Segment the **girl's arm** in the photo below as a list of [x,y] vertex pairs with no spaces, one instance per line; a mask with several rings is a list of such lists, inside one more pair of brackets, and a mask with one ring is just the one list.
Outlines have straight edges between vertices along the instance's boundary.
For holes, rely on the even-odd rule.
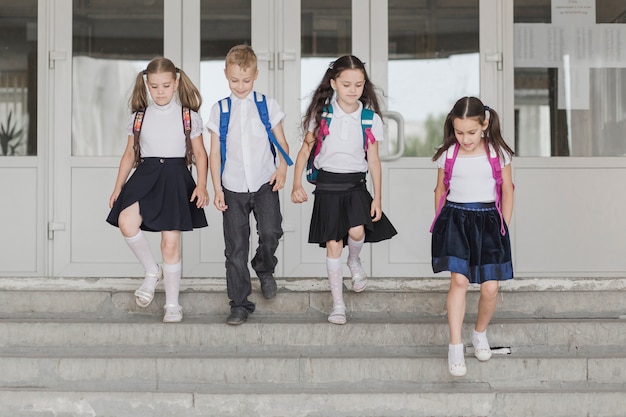
[[367,150],[368,166],[373,185],[374,192],[373,199],[371,206],[371,213],[372,221],[376,222],[382,218],[382,203],[381,201],[382,197],[381,193],[382,183],[382,170],[378,150],[378,142],[376,141],[369,145]]
[[[272,176],[270,182],[273,186],[272,190],[276,192],[284,187],[286,180],[286,176],[288,165],[281,152],[276,151],[280,159],[280,163],[278,168]],[[272,130],[272,131],[278,142],[287,154],[289,154],[289,147],[285,137],[282,122],[276,125]]]
[[119,196],[121,190],[127,179],[133,167],[135,161],[134,142],[134,136],[129,134],[127,145],[121,158],[117,176],[113,193],[110,195],[109,208],[111,208]]
[[507,164],[502,170],[502,212],[503,218],[508,227],[512,216],[514,201],[514,189],[512,179],[512,171],[511,164]]
[[211,131],[211,144],[209,158],[209,167],[214,190],[214,204],[217,209],[222,212],[227,209],[224,198],[221,182],[221,159],[220,140],[219,135],[215,132]]
[[442,208],[439,205],[442,197],[446,191],[445,186],[443,182],[444,176],[444,168],[438,168],[438,173],[436,186],[434,191],[435,193],[434,199],[435,207],[435,214]]
[[207,190],[208,160],[203,141],[203,136],[201,135],[191,140],[197,173],[197,184],[191,196],[190,202],[197,198],[196,205],[199,209],[205,207],[209,201],[209,195]]
[[316,140],[313,132],[307,131],[301,147],[297,155],[295,163],[294,172],[293,188],[292,189],[291,199],[293,203],[299,203],[306,202],[308,199],[306,192],[302,186],[302,179],[304,168],[305,168],[313,146]]

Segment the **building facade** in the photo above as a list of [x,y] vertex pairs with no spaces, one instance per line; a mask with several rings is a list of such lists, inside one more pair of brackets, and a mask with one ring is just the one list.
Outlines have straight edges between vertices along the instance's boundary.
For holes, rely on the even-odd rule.
[[[626,274],[624,196],[626,171],[626,4],[609,0],[42,0],[0,1],[0,234],[0,277],[139,277],[142,273],[118,231],[104,221],[124,145],[129,114],[128,99],[135,75],[155,56],[164,55],[183,68],[201,90],[204,102],[201,113],[206,122],[211,104],[229,93],[223,72],[225,52],[236,43],[251,43],[260,59],[256,90],[275,96],[287,114],[284,126],[293,157],[302,143],[301,114],[330,61],[349,52],[362,58],[385,106],[386,137],[383,146],[383,208],[400,232],[392,240],[367,247],[363,259],[374,277],[431,277],[429,227],[433,217],[436,168],[430,159],[441,139],[443,120],[453,103],[462,96],[476,95],[500,114],[504,136],[516,153],[513,164],[515,207],[511,228],[515,275],[521,277],[614,277]],[[306,243],[311,204],[295,205],[290,202],[292,171],[281,197],[285,234],[278,251],[278,277],[313,277],[326,275],[322,249]],[[206,208],[210,228],[183,234],[183,274],[187,277],[224,277],[224,261],[221,216],[212,206]],[[157,251],[159,235],[150,236]]]

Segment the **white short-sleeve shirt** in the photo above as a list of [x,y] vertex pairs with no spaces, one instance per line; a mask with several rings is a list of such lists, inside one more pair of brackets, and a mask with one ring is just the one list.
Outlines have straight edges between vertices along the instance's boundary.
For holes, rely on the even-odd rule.
[[[272,153],[267,132],[260,118],[254,98],[254,91],[242,100],[231,94],[231,105],[228,132],[226,140],[226,161],[222,175],[222,185],[227,189],[234,192],[256,192],[264,184],[268,183],[276,170],[279,159],[277,155],[275,160]],[[272,129],[282,122],[285,116],[276,100],[266,96],[269,119]],[[212,106],[206,127],[210,131],[219,135],[220,116],[220,102]]]
[[[363,132],[361,124],[361,113],[363,106],[359,100],[359,108],[351,113],[345,113],[335,100],[332,104],[333,112],[328,135],[324,140],[320,152],[314,160],[315,167],[329,172],[340,173],[368,172],[368,165],[363,146]],[[377,142],[384,140],[383,124],[379,114],[374,114],[371,131]],[[307,129],[313,133],[316,127],[313,119]]]
[[[146,108],[140,134],[141,157],[157,157],[168,158],[185,157],[186,151],[186,143],[182,115],[182,109],[181,105],[172,100],[169,104],[162,106],[152,103]],[[201,116],[197,112],[190,110],[191,122],[191,127],[190,138],[193,140],[202,135],[203,123]],[[130,118],[127,130],[129,135],[133,136],[133,128],[135,113],[133,113]]]
[[[460,203],[487,202],[495,202],[496,198],[495,189],[495,180],[493,177],[492,169],[486,153],[468,156],[457,155],[452,172],[452,176],[450,180],[450,191],[447,197],[448,201]],[[445,165],[446,151],[435,162],[438,168],[445,169]],[[511,156],[502,149],[504,156],[504,161],[501,161],[501,166],[503,167],[511,163]],[[454,151],[452,147],[448,151],[450,152]]]

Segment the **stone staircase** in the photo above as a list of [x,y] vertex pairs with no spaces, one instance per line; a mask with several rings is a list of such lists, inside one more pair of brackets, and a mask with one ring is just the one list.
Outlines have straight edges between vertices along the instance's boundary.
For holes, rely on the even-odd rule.
[[163,293],[158,291],[154,303],[145,311],[135,306],[132,294],[141,280],[104,278],[73,279],[0,278],[0,417],[88,416],[109,417],[209,416],[336,417],[449,416],[563,416],[626,416],[626,316],[626,278],[518,279],[502,284],[498,309],[488,333],[495,355],[484,364],[473,358],[469,339],[479,293],[473,288],[468,294],[468,312],[465,329],[468,375],[457,379],[447,373],[448,330],[444,312],[448,279],[416,278],[370,279],[370,287],[360,295],[345,291],[349,322],[342,327],[325,322],[331,301],[325,279],[278,279],[279,293],[276,300],[267,303],[256,288],[252,297],[258,309],[241,327],[223,324],[228,311],[223,279],[185,279],[180,291],[186,317],[181,324],[162,324]]

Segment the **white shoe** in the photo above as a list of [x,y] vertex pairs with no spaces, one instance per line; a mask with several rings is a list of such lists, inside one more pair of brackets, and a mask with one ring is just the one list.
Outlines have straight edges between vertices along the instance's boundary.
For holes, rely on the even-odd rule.
[[492,354],[489,344],[485,336],[483,336],[484,340],[479,339],[476,335],[475,330],[472,334],[472,343],[474,347],[474,354],[476,358],[480,361],[487,361],[491,358]]
[[328,317],[328,321],[333,324],[342,325],[346,323],[347,321],[345,311],[346,311],[345,306],[341,305],[337,306],[334,306],[331,312]]
[[348,262],[348,266],[351,274],[352,280],[352,288],[354,292],[362,292],[366,288],[368,283],[367,280],[367,275],[361,264],[360,259],[357,259],[357,261],[353,263]]
[[161,266],[157,263],[158,271],[154,274],[147,274],[146,272],[145,278],[156,278],[157,282],[155,286],[151,291],[143,286],[143,285],[138,289],[134,292],[136,304],[140,307],[144,308],[149,306],[153,300],[155,290],[159,283],[163,278],[163,272]]
[[164,314],[163,323],[174,323],[181,322],[183,318],[183,311],[181,306],[177,304],[166,304],[164,307]]
[[[462,344],[458,345],[450,345],[448,351],[448,361],[449,371],[452,376],[459,377],[466,375],[467,370],[463,353],[464,349],[463,345]],[[453,359],[451,354],[451,350],[456,351],[455,359]],[[458,353],[461,353],[461,356],[459,357]]]

